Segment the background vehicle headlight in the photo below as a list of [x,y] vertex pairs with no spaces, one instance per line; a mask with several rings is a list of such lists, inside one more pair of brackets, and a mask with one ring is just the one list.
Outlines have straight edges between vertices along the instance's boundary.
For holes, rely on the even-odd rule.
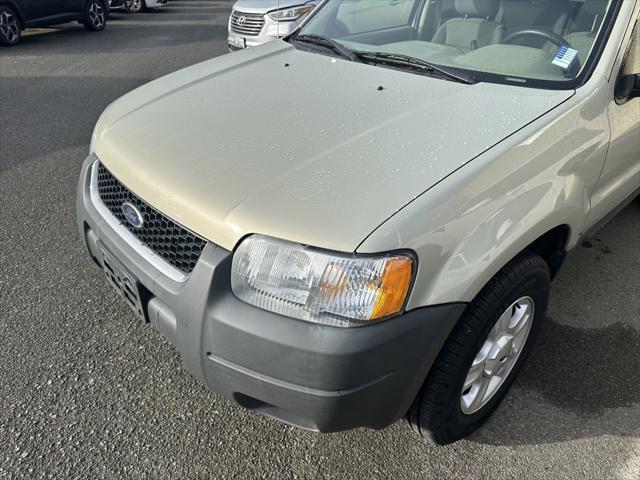
[[308,4],[279,10],[268,13],[272,20],[284,22],[289,21],[293,21],[297,20],[311,11],[314,6],[313,4]]
[[232,266],[231,284],[233,292],[240,300],[260,308],[291,317],[317,323],[342,327],[361,326],[371,321],[388,317],[401,311],[407,297],[413,276],[414,262],[413,257],[407,254],[393,254],[374,256],[362,256],[328,252],[260,235],[254,235],[243,241],[234,254]]

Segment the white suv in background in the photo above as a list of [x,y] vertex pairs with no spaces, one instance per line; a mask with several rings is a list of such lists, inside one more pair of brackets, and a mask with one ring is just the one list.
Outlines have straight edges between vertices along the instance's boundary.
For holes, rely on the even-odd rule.
[[306,2],[302,0],[239,0],[234,4],[229,21],[229,29],[228,42],[230,50],[237,50],[252,46],[256,46],[289,34],[295,29],[319,1]]

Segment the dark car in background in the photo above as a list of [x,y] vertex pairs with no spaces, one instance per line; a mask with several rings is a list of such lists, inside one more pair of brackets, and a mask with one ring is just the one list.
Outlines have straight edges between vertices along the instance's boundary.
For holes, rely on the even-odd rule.
[[109,9],[108,0],[0,0],[0,45],[12,46],[19,42],[23,30],[27,28],[42,27],[73,21],[77,21],[83,24],[88,31],[100,31],[105,28]]

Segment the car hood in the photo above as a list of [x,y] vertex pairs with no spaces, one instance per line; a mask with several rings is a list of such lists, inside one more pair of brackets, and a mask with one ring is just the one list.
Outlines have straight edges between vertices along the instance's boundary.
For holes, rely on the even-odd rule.
[[106,110],[96,126],[94,150],[105,166],[137,195],[174,220],[220,246],[231,250],[245,234],[260,233],[335,250],[354,251],[370,232],[412,200],[481,153],[570,97],[572,91],[547,91],[484,83],[468,85],[339,59],[298,50],[280,41],[203,62],[152,82],[123,96]]
[[248,13],[265,13],[270,12],[279,8],[282,9],[300,5],[307,3],[308,0],[253,0],[239,0],[233,5],[233,9],[236,10]]

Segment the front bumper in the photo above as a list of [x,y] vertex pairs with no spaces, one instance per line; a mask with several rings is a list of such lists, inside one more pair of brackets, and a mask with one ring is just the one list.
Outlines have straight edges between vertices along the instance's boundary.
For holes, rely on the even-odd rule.
[[150,9],[157,8],[164,6],[168,3],[168,0],[145,0],[145,3],[146,7]]
[[[168,0],[145,0],[145,6],[150,9],[158,8],[167,5]],[[108,4],[110,9],[115,9],[124,8],[125,0],[109,0]]]
[[91,155],[83,164],[77,199],[77,215],[79,230],[92,257],[100,264],[100,244],[137,278],[146,293],[144,307],[151,322],[179,351],[186,366],[212,389],[244,406],[300,427],[327,432],[360,427],[383,428],[401,418],[412,402],[443,343],[464,308],[462,304],[445,305],[411,311],[398,318],[360,328],[349,329],[323,326],[292,319],[259,309],[238,300],[230,290],[231,253],[211,243],[206,246],[193,272],[183,281],[177,281],[164,274],[113,228],[113,222],[100,214],[90,194],[90,171],[97,157]]

